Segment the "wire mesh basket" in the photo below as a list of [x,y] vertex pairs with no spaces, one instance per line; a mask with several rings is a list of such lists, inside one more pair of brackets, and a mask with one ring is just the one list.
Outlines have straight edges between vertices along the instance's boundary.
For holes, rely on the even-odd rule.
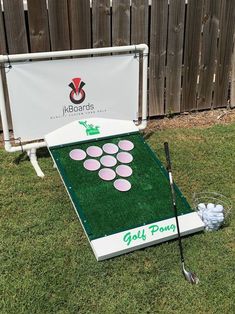
[[203,203],[204,204],[207,206],[207,204],[211,203],[217,205],[222,205],[224,209],[224,220],[220,227],[228,226],[230,222],[232,209],[232,202],[225,196],[216,192],[202,192],[200,193],[194,193],[193,196],[193,209],[194,207],[195,211],[199,211],[198,209],[198,205]]

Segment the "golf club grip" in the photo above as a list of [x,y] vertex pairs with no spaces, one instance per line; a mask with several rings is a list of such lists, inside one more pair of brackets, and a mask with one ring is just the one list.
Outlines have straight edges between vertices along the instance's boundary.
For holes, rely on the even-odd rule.
[[164,145],[165,152],[167,164],[167,168],[170,172],[171,170],[171,162],[169,148],[168,142],[165,142]]

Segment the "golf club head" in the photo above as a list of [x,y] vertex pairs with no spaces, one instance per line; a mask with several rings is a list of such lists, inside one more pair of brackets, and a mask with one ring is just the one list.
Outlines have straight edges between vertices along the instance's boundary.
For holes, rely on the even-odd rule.
[[185,278],[189,283],[193,284],[197,284],[199,283],[199,279],[196,275],[195,273],[188,271],[186,271],[185,267],[184,269],[184,264],[182,267],[182,271]]

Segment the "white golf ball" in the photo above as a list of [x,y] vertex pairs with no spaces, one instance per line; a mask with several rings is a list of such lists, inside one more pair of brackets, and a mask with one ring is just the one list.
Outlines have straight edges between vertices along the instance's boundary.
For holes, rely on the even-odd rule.
[[218,212],[219,213],[224,211],[224,209],[222,205],[219,204],[215,206],[213,210],[214,212]]
[[224,218],[224,214],[222,213],[217,213],[215,216],[218,218],[216,219],[223,218]]
[[218,216],[216,216],[218,215],[212,212],[209,212],[208,215],[209,219],[217,219]]
[[204,203],[200,203],[200,205],[199,203],[197,207],[198,209],[199,210],[204,211],[206,209],[206,205]]
[[206,219],[208,218],[208,214],[205,210],[203,213],[203,218]]
[[215,208],[213,207],[215,207],[213,203],[208,203],[207,206],[207,210],[211,210]]
[[204,223],[207,224],[208,224],[208,219],[204,217],[203,220]]
[[224,221],[224,217],[220,217],[222,218],[218,218],[217,220],[220,224]]

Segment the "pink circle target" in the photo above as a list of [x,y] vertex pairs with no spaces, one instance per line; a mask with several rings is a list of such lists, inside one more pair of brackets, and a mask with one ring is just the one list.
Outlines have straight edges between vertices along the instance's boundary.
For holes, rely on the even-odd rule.
[[85,160],[83,164],[85,169],[89,170],[90,171],[95,171],[99,169],[101,165],[100,165],[99,161],[98,161],[94,159],[88,159],[86,160]]
[[126,165],[119,165],[118,167],[117,165],[116,172],[117,174],[122,177],[127,177],[131,176],[133,171],[132,171],[131,167],[130,167]]
[[118,146],[112,143],[107,143],[105,144],[104,144],[102,148],[103,148],[104,152],[108,154],[115,154],[117,153],[119,149]]
[[117,154],[117,158],[119,162],[127,164],[125,163],[129,163],[132,162],[133,158],[133,157],[130,153],[126,152],[121,152]]
[[102,156],[100,160],[101,164],[106,167],[112,167],[116,165],[117,161],[115,157],[107,155],[103,156]]
[[131,184],[128,180],[124,179],[118,179],[114,181],[114,186],[117,190],[122,192],[129,191],[131,188]]
[[129,151],[133,149],[134,148],[134,144],[130,141],[128,140],[120,140],[118,144],[119,148],[125,151]]
[[99,172],[99,174],[98,172],[100,178],[106,181],[110,181],[114,179],[116,176],[116,175],[115,171],[109,168],[102,168]]
[[71,159],[79,161],[85,159],[86,157],[86,155],[85,151],[84,151],[81,149],[73,149],[75,150],[70,151],[69,155]]
[[101,156],[103,152],[101,148],[97,146],[92,146],[88,147],[86,151],[87,153],[90,157],[99,157]]

